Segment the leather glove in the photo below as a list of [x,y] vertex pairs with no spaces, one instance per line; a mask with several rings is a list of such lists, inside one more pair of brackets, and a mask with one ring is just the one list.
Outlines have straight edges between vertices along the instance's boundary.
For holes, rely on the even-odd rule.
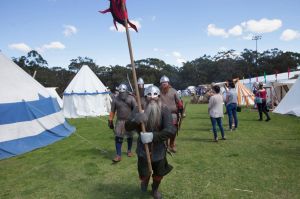
[[110,129],[114,129],[114,125],[112,120],[108,120],[108,126]]
[[147,122],[147,117],[145,113],[136,113],[134,117],[134,121],[138,124]]
[[145,144],[152,142],[153,138],[153,133],[151,132],[141,132],[140,134],[142,143]]

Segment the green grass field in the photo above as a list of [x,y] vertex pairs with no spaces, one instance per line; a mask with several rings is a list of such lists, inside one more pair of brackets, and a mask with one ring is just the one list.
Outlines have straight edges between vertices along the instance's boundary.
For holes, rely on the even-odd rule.
[[[239,129],[233,132],[225,131],[227,140],[214,143],[212,139],[211,125],[207,111],[207,105],[198,105],[188,104],[187,111],[187,116],[183,122],[177,141],[178,152],[172,157],[168,155],[168,160],[174,167],[173,171],[163,179],[160,190],[166,199],[181,198],[257,198],[261,199],[270,198],[300,198],[300,118],[292,116],[286,116],[271,114],[272,120],[268,122],[258,122],[258,113],[254,110],[244,108],[239,115]],[[121,162],[113,165],[111,160],[115,154],[113,133],[107,126],[107,117],[94,118],[70,120],[70,123],[77,127],[77,131],[69,137],[51,145],[20,156],[0,161],[0,199],[39,198],[67,198],[71,199],[84,198],[151,198],[150,193],[141,193],[139,189],[139,181],[136,166],[136,156],[131,158],[126,157],[126,141],[123,146],[123,158]],[[223,118],[224,129],[228,130],[228,117]]]

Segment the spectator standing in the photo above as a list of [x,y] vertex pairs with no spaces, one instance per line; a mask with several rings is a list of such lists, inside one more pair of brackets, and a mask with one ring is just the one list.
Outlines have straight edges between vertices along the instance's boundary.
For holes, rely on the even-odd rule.
[[[225,100],[226,108],[227,112],[229,121],[229,129],[230,131],[235,130],[238,126],[237,109],[237,93],[235,87],[235,85],[233,81],[229,81],[228,85],[229,87],[229,89],[226,94],[226,102]],[[234,120],[234,129],[233,126],[233,121],[231,120]]]
[[212,87],[215,94],[210,97],[209,101],[208,110],[210,117],[213,129],[214,137],[214,141],[217,142],[218,142],[218,138],[217,133],[216,124],[218,125],[219,129],[221,132],[222,140],[226,140],[223,127],[222,124],[222,119],[224,115],[223,112],[223,98],[221,94],[220,93],[220,87],[216,85]]
[[268,113],[266,103],[267,93],[265,89],[263,88],[263,84],[261,81],[259,84],[259,87],[256,93],[256,99],[259,99],[257,100],[256,101],[257,105],[259,114],[259,121],[261,121],[263,120],[263,116],[262,114],[263,112],[266,116],[267,117],[265,121],[267,122],[271,119]]

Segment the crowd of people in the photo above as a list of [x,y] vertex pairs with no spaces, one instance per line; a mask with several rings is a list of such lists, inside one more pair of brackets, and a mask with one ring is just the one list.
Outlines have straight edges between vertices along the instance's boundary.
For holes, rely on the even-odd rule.
[[[146,192],[152,175],[152,189],[151,193],[154,198],[163,198],[158,189],[163,177],[171,171],[173,167],[168,163],[166,153],[177,153],[176,140],[176,136],[178,132],[178,127],[179,121],[183,119],[184,109],[182,101],[176,90],[171,85],[168,76],[162,76],[160,80],[160,88],[153,85],[144,88],[144,82],[142,78],[137,79],[139,95],[135,95],[138,93],[130,93],[125,84],[120,84],[117,89],[118,93],[113,98],[111,105],[111,110],[108,122],[109,128],[114,130],[116,155],[113,159],[114,164],[122,161],[122,143],[125,138],[127,141],[127,157],[133,157],[132,151],[133,133],[138,132],[136,153],[138,159],[137,164],[141,191]],[[237,94],[234,81],[228,81],[226,85],[227,87],[225,97],[220,92],[220,87],[217,85],[213,85],[209,98],[208,111],[212,126],[213,138],[215,142],[218,142],[217,125],[221,133],[221,139],[226,140],[222,119],[224,116],[224,112],[223,108],[225,103],[226,111],[228,117],[229,131],[235,131],[238,127],[238,123],[237,109],[238,105]],[[266,110],[266,92],[260,83],[255,95],[262,100],[256,103],[259,111],[259,120],[262,120],[262,112],[267,116],[266,122],[271,119]],[[116,114],[116,122],[113,121]],[[139,100],[137,96],[140,96]]]

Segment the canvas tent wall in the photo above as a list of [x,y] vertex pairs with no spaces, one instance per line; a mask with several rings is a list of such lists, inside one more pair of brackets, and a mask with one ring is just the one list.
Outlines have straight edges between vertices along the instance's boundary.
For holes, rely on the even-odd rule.
[[65,90],[63,96],[63,110],[65,117],[70,118],[75,118],[86,117],[90,116],[93,117],[105,115],[108,115],[110,111],[111,98],[109,97],[110,92],[107,92],[107,89],[95,74],[88,66],[84,65],[78,72]]
[[236,90],[238,95],[238,105],[244,105],[248,106],[250,105],[254,105],[254,99],[255,97],[253,93],[244,85],[243,84],[241,81],[237,81],[235,85],[236,86]]
[[[237,79],[232,80],[235,82],[235,88],[237,93],[238,101],[238,105],[246,106],[253,105],[254,105],[254,99],[255,97],[253,93],[245,86],[244,86],[242,82]],[[220,82],[216,83],[213,83],[213,85],[217,85],[220,86],[221,90],[220,92],[225,100],[226,98],[226,91],[228,90],[225,85],[227,83],[225,82]]]
[[281,101],[278,106],[277,106],[273,112],[275,113],[284,114],[291,114],[300,117],[300,78],[299,76],[297,80],[295,83],[291,88],[290,90]]
[[298,79],[290,79],[286,80],[282,80],[271,82],[265,85],[268,86],[271,88],[272,96],[270,94],[270,99],[269,99],[274,105],[278,105],[280,102],[289,91],[293,85],[296,81]]
[[[273,82],[277,80],[278,81],[286,80],[291,79],[296,76],[299,75],[300,75],[300,71],[293,71],[288,74],[288,72],[282,73],[277,74],[277,78],[276,79],[276,74],[268,75],[266,75],[266,83]],[[240,80],[248,89],[252,89],[253,83],[257,82],[257,83],[261,82],[265,83],[265,77],[263,76],[257,76],[259,77],[254,77],[241,80]]]
[[75,131],[75,128],[69,125],[65,119],[58,104],[57,100],[51,97],[46,89],[18,66],[0,52],[0,136],[0,159],[6,158],[27,152],[45,146],[68,136]]
[[51,97],[56,98],[57,101],[61,109],[63,106],[63,102],[61,98],[56,91],[56,88],[58,87],[48,87],[46,88],[49,93]]

